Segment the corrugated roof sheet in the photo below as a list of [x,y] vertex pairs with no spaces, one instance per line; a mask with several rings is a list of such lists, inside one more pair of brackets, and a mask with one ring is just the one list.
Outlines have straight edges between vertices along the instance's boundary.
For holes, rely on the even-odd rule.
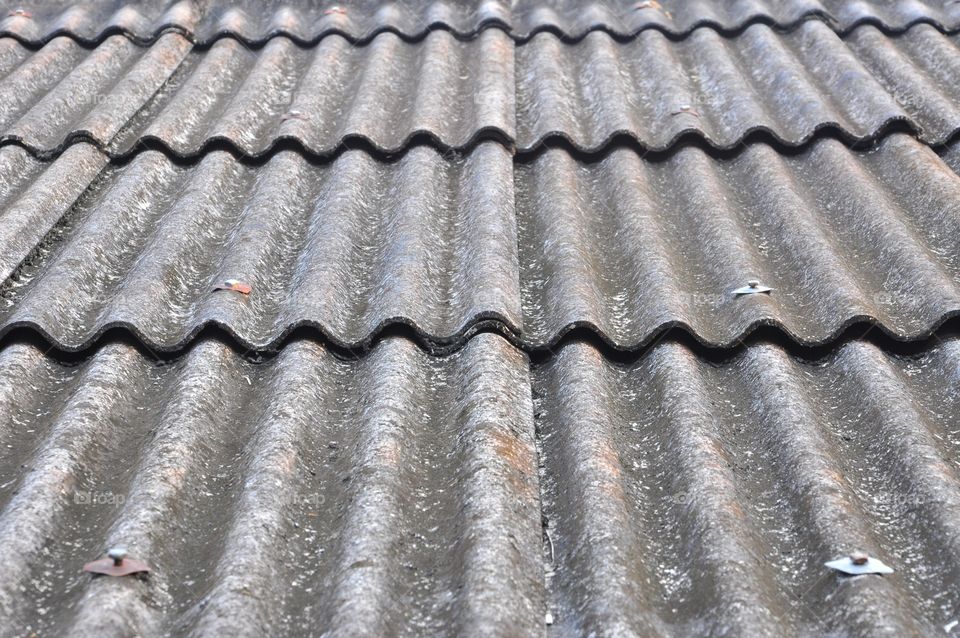
[[[951,337],[917,356],[893,356],[866,342],[850,342],[819,361],[801,361],[773,344],[754,345],[724,361],[706,361],[679,343],[662,343],[637,362],[613,363],[588,344],[569,344],[534,374],[544,514],[547,519],[550,603],[558,635],[938,635],[960,610],[960,366],[960,341]],[[861,550],[895,567],[893,576],[845,578],[826,570],[822,562]]]
[[108,159],[88,144],[77,144],[64,151],[56,162],[40,162],[20,147],[0,147],[0,277],[4,282],[31,255],[41,259],[45,247],[58,240],[57,226],[108,163]]
[[69,38],[56,38],[37,52],[31,52],[12,39],[0,39],[0,139],[4,143],[16,142],[43,156],[55,156],[78,138],[92,140],[105,147],[164,84],[190,50],[190,42],[177,34],[167,34],[150,48],[139,47],[122,36],[112,36],[93,50],[85,49]]
[[592,33],[577,45],[566,44],[546,33],[517,48],[517,103],[518,148],[527,149],[550,137],[568,138],[578,149],[601,150],[615,135],[629,135],[649,149],[668,149],[684,134],[695,134],[718,148],[733,148],[751,133],[763,131],[784,144],[799,145],[824,128],[833,128],[852,140],[872,137],[894,121],[906,122],[927,143],[942,143],[960,130],[960,50],[956,36],[946,36],[928,26],[919,26],[898,37],[885,36],[873,26],[861,27],[842,39],[821,21],[811,21],[784,35],[765,25],[753,25],[737,36],[729,39],[710,29],[699,29],[677,43],[653,30],[620,44],[605,33]]
[[[7,417],[0,432],[1,505],[0,608],[24,633],[225,634],[297,633],[465,633],[539,634],[548,608],[559,634],[840,633],[850,635],[927,632],[949,621],[960,602],[954,583],[960,574],[960,340],[952,336],[919,355],[892,355],[867,342],[850,342],[821,360],[804,361],[771,344],[753,345],[727,360],[705,361],[680,343],[664,342],[639,359],[613,363],[587,343],[569,343],[531,373],[525,356],[496,335],[483,334],[451,357],[432,357],[404,338],[388,338],[359,360],[340,360],[312,341],[294,341],[275,357],[256,364],[216,341],[201,341],[176,360],[156,361],[122,342],[106,345],[78,364],[58,363],[33,344],[8,344],[0,353],[0,402]],[[78,571],[93,551],[122,543],[154,569],[148,580],[92,579]],[[842,579],[822,562],[855,549],[867,550],[896,569],[886,578]],[[546,533],[541,537],[533,416],[537,426]]]
[[[159,152],[141,152],[129,165],[106,172],[58,230],[60,241],[52,242],[10,281],[3,290],[6,326],[31,325],[71,349],[81,348],[102,331],[117,324],[126,327],[155,347],[179,348],[205,323],[221,324],[252,348],[276,344],[290,330],[302,324],[316,325],[340,344],[365,344],[386,325],[408,322],[424,335],[442,342],[458,339],[485,319],[496,319],[511,331],[519,331],[521,317],[511,158],[504,146],[490,142],[460,160],[449,160],[429,147],[415,147],[395,163],[381,163],[362,151],[349,151],[330,164],[313,164],[295,151],[282,151],[263,166],[246,166],[224,151],[208,153],[196,166],[179,167]],[[253,286],[250,296],[213,291],[214,285],[233,278]]]
[[[2,330],[26,325],[41,332],[63,349],[83,349],[110,327],[124,326],[155,349],[177,349],[206,324],[221,325],[251,349],[275,348],[294,327],[311,325],[341,346],[363,347],[389,324],[408,324],[431,346],[458,346],[479,327],[493,324],[528,348],[552,345],[573,327],[587,326],[618,348],[635,348],[678,326],[710,345],[729,346],[761,325],[776,325],[800,343],[827,343],[854,322],[869,321],[901,340],[922,337],[960,310],[960,177],[930,149],[906,135],[892,135],[871,151],[855,152],[827,138],[796,155],[781,155],[765,144],[753,144],[732,158],[716,159],[697,147],[687,147],[662,160],[645,160],[632,149],[616,149],[599,161],[581,164],[562,149],[549,150],[528,163],[514,165],[509,150],[491,141],[456,159],[420,145],[390,164],[350,150],[331,162],[316,164],[294,151],[281,151],[263,165],[246,165],[220,150],[191,165],[177,165],[155,150],[139,153],[128,165],[108,167],[54,231],[3,286],[0,313]],[[8,197],[15,210],[61,211],[61,191],[51,191],[49,205],[27,188],[28,203]],[[775,288],[773,294],[738,298],[732,292],[754,277]],[[250,296],[212,291],[228,278],[252,285]],[[0,236],[4,255],[22,254],[23,234]],[[43,174],[73,170],[73,158],[63,157]]]
[[[960,339],[953,317],[960,315],[959,3],[743,0],[735,2],[420,1],[281,4],[155,1],[79,3],[44,0],[0,11],[0,574],[0,635],[585,635],[926,635],[950,631],[960,620]],[[124,546],[154,569],[148,577],[92,578],[81,567],[110,547]],[[894,568],[884,577],[841,577],[823,563],[858,550]],[[753,278],[773,288],[771,295],[735,296]],[[229,279],[247,284],[250,294],[216,289]]]
[[97,42],[110,34],[123,33],[141,43],[151,42],[163,32],[175,30],[204,45],[223,36],[236,37],[248,43],[262,43],[274,35],[285,34],[303,43],[315,43],[326,35],[338,34],[363,43],[388,30],[408,39],[418,39],[433,30],[442,29],[468,39],[487,27],[505,29],[520,41],[547,30],[574,40],[598,29],[625,38],[651,28],[680,37],[703,25],[731,33],[754,23],[766,23],[788,30],[809,19],[825,20],[842,33],[864,23],[875,24],[889,31],[899,31],[915,24],[931,24],[945,31],[960,28],[960,8],[950,1],[897,0],[878,2],[839,0],[749,0],[734,2],[712,2],[708,0],[661,0],[657,2],[630,0],[557,0],[548,4],[538,0],[474,0],[466,3],[449,0],[360,0],[301,3],[280,1],[238,0],[228,3],[160,0],[83,2],[64,0],[34,0],[28,3],[5,0],[6,17],[0,24],[0,35],[11,35],[35,46],[63,33],[85,43]]
[[[298,340],[269,362],[250,363],[219,342],[204,341],[176,361],[154,362],[130,346],[113,343],[78,365],[57,364],[34,345],[9,345],[0,351],[0,403],[2,407],[0,512],[0,614],[5,632],[78,635],[316,635],[320,628],[331,635],[536,634],[544,619],[544,587],[530,386],[526,357],[498,337],[483,334],[452,357],[432,358],[407,339],[389,339],[361,360],[340,360],[315,343]],[[80,568],[104,543],[121,543],[153,567],[148,580],[90,579]]]
[[[683,148],[664,161],[647,162],[630,149],[612,151],[601,161],[582,165],[562,150],[552,150],[516,170],[525,339],[534,344],[553,343],[568,327],[586,325],[617,348],[644,345],[672,327],[681,327],[706,344],[730,346],[761,325],[775,325],[801,343],[829,343],[854,321],[872,321],[897,338],[922,338],[960,307],[960,190],[958,148],[948,151],[952,168],[927,147],[907,135],[887,136],[874,151],[852,152],[838,141],[822,138],[801,154],[784,155],[764,144],[751,145],[732,157],[715,159],[696,147]],[[751,278],[775,289],[770,295],[734,296]]]
[[718,148],[732,148],[754,133],[763,133],[784,144],[801,145],[825,127],[851,140],[872,139],[894,125],[913,129],[924,142],[941,145],[960,131],[960,49],[958,39],[923,24],[893,38],[870,26],[860,27],[842,39],[821,21],[810,21],[785,34],[760,23],[729,39],[710,29],[700,29],[677,43],[652,30],[622,44],[600,31],[570,45],[547,32],[518,47],[502,30],[490,29],[465,42],[439,30],[412,44],[389,32],[359,48],[334,35],[307,49],[279,36],[256,51],[231,38],[218,40],[209,50],[190,50],[186,38],[169,33],[149,48],[138,47],[122,36],[112,36],[91,51],[62,36],[33,53],[13,38],[0,39],[0,143],[20,143],[39,156],[52,157],[77,138],[93,142],[116,156],[127,156],[145,143],[158,144],[181,156],[197,156],[215,144],[226,144],[249,156],[263,155],[285,140],[324,156],[360,142],[382,152],[402,152],[419,135],[440,148],[468,149],[480,138],[495,138],[528,152],[555,138],[567,139],[577,148],[599,152],[618,136],[629,136],[648,149],[670,149],[684,135],[695,136]]
[[385,150],[399,151],[417,134],[427,135],[440,145],[463,148],[482,135],[515,138],[514,114],[513,43],[501,30],[490,30],[465,43],[444,32],[436,32],[417,43],[407,43],[387,33],[363,48],[336,35],[307,50],[284,38],[275,38],[255,52],[233,39],[220,40],[208,51],[188,53],[189,41],[170,33],[145,50],[121,36],[113,36],[93,50],[84,50],[70,38],[60,37],[33,54],[12,39],[0,39],[0,47],[6,47],[7,75],[0,82],[0,142],[18,141],[40,156],[52,156],[77,137],[84,138],[118,155],[135,151],[143,141],[158,141],[181,155],[199,154],[206,145],[223,140],[251,155],[264,153],[280,140],[293,139],[315,153],[329,153],[359,138]]

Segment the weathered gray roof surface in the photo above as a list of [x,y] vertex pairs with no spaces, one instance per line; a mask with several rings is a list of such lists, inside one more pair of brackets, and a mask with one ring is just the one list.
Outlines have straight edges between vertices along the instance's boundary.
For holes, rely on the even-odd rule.
[[[708,345],[727,346],[768,324],[804,344],[829,342],[854,323],[868,322],[901,340],[924,337],[960,310],[960,144],[946,148],[942,157],[907,134],[893,134],[870,150],[858,151],[827,137],[799,153],[783,155],[764,143],[751,144],[728,158],[714,158],[698,147],[686,147],[660,159],[646,159],[631,148],[614,149],[596,161],[580,162],[563,149],[552,149],[515,166],[508,149],[490,140],[461,156],[447,157],[429,146],[415,146],[394,162],[382,162],[361,150],[347,151],[329,162],[314,163],[296,151],[279,151],[263,164],[247,165],[223,151],[212,151],[196,162],[180,166],[158,151],[140,152],[127,164],[105,168],[76,204],[57,189],[45,192],[19,176],[81,173],[77,153],[96,154],[80,143],[46,169],[19,147],[0,148],[11,178],[25,182],[3,198],[13,210],[47,210],[46,229],[70,208],[51,236],[34,232],[35,250],[27,251],[21,226],[0,227],[2,254],[29,258],[0,289],[0,331],[29,325],[62,349],[82,350],[111,328],[122,326],[157,350],[181,349],[204,325],[221,325],[247,348],[275,349],[293,329],[307,325],[340,346],[364,347],[389,325],[409,325],[430,348],[458,347],[480,328],[493,327],[529,349],[551,346],[573,328],[586,327],[619,349],[635,349],[678,326]],[[732,293],[755,277],[777,290],[772,294],[739,298]],[[249,297],[212,291],[227,278],[252,285]]]
[[[0,633],[79,635],[259,635],[270,634],[405,635],[496,633],[535,634],[545,615],[540,519],[529,374],[525,355],[494,335],[481,335],[452,357],[434,358],[404,338],[389,339],[361,360],[340,360],[312,341],[293,342],[269,362],[251,363],[223,344],[204,340],[175,361],[158,363],[129,345],[109,344],[78,366],[59,365],[33,345],[9,345],[0,354],[0,404],[2,411],[0,553]],[[147,557],[154,571],[148,580],[91,578],[79,569],[105,545],[125,544],[133,555]]]
[[508,142],[524,153],[561,139],[590,152],[602,151],[619,135],[652,150],[670,149],[683,136],[699,139],[716,148],[733,148],[752,135],[795,147],[826,131],[850,141],[874,140],[891,128],[910,131],[923,141],[938,146],[960,131],[960,38],[924,24],[892,37],[867,24],[841,37],[822,21],[809,21],[786,33],[759,23],[730,38],[705,27],[676,42],[653,30],[621,43],[605,32],[594,32],[572,45],[547,32],[519,45],[500,29],[487,29],[471,40],[459,40],[447,31],[434,31],[412,43],[386,32],[360,48],[335,34],[308,48],[278,36],[255,50],[231,38],[218,39],[209,49],[191,50],[187,38],[168,33],[147,49],[115,34],[92,49],[61,35],[35,51],[11,38],[0,38],[0,144],[18,143],[40,156],[53,157],[76,139],[93,142],[114,156],[128,157],[145,143],[192,158],[220,143],[249,156],[263,156],[285,141],[317,155],[328,155],[359,144],[383,153],[398,153],[419,137],[439,148],[469,149],[482,137]]
[[[0,13],[0,637],[40,635],[639,635],[934,635],[960,628],[960,2],[734,1],[367,1],[328,3],[121,2],[8,4]],[[118,545],[153,569],[148,576],[93,577],[81,568]],[[845,577],[823,564],[861,550],[894,569],[886,576]],[[769,294],[735,294],[752,280],[773,288]]]
[[[537,634],[549,607],[560,633],[708,634],[725,630],[782,635],[930,632],[949,621],[960,603],[960,419],[960,339],[949,337],[917,355],[892,355],[868,342],[853,341],[807,362],[776,345],[759,343],[723,359],[705,360],[676,341],[659,344],[643,356],[614,363],[589,343],[566,343],[552,358],[531,368],[526,356],[498,336],[485,333],[449,357],[430,356],[404,337],[387,338],[360,359],[342,360],[314,341],[297,340],[266,361],[250,362],[222,343],[202,339],[178,358],[159,361],[125,343],[106,344],[78,364],[59,363],[33,344],[10,343],[0,354],[0,463],[6,479],[0,488],[0,612],[20,631],[75,635],[189,633],[210,635],[276,633],[462,633]],[[151,562],[150,580],[91,578],[78,570],[103,547],[119,544]],[[822,562],[860,548],[897,568],[888,578],[839,579]],[[540,494],[548,534],[541,538]]]
[[[543,506],[554,554],[548,565],[549,598],[559,633],[573,635],[864,635],[938,635],[958,614],[960,595],[960,341],[951,337],[914,356],[896,357],[867,342],[850,342],[818,360],[802,361],[773,344],[755,344],[727,359],[707,361],[676,342],[658,345],[640,359],[624,363],[608,362],[591,344],[575,343],[562,348],[548,364],[534,371]],[[839,578],[824,569],[823,562],[859,548],[897,568],[891,577]]]
[[468,3],[454,0],[367,0],[300,2],[277,0],[238,0],[229,3],[206,0],[75,1],[67,0],[38,0],[19,2],[4,0],[9,13],[0,24],[0,35],[10,35],[35,46],[63,33],[89,45],[111,34],[121,33],[140,43],[150,43],[167,30],[178,32],[203,45],[224,37],[234,37],[249,44],[261,44],[276,35],[286,35],[306,44],[314,44],[329,34],[339,34],[362,44],[384,32],[393,32],[407,39],[419,39],[436,30],[449,30],[461,38],[470,38],[486,28],[499,28],[521,41],[547,30],[572,41],[599,29],[623,39],[652,28],[679,38],[703,26],[726,33],[736,32],[753,23],[769,24],[788,30],[807,20],[824,20],[841,33],[863,24],[873,24],[893,33],[917,24],[930,24],[946,31],[960,28],[960,8],[948,0],[738,0],[717,2],[710,0],[588,0],[513,0],[476,0]]

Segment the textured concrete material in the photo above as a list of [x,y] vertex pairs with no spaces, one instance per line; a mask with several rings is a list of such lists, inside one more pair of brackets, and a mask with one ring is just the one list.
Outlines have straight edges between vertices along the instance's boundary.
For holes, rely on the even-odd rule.
[[441,29],[411,43],[388,31],[360,47],[335,34],[308,48],[278,36],[255,50],[232,38],[222,38],[207,48],[194,48],[179,34],[168,34],[146,49],[116,34],[90,50],[62,35],[34,52],[13,38],[0,38],[0,144],[19,144],[41,157],[55,157],[74,140],[91,141],[114,157],[128,158],[147,145],[180,157],[199,157],[212,148],[223,147],[249,157],[263,157],[285,144],[325,158],[356,146],[382,154],[402,154],[415,140],[445,150],[469,151],[482,139],[494,139],[527,154],[560,141],[598,155],[623,137],[646,149],[669,150],[686,137],[719,149],[732,149],[751,136],[796,147],[825,131],[848,142],[874,140],[894,128],[911,131],[926,144],[944,144],[960,132],[960,39],[922,23],[897,36],[884,35],[876,26],[864,25],[841,37],[822,21],[809,21],[786,33],[758,23],[729,38],[711,29],[699,29],[677,42],[654,30],[622,42],[605,32],[593,32],[575,44],[545,32],[520,45],[499,29],[489,29],[466,41]]
[[960,620],[960,2],[915,0],[367,0],[8,1],[0,13],[0,638],[27,636],[612,636],[925,636],[957,633]]
[[[106,168],[72,209],[64,214],[64,188],[27,187],[6,197],[14,210],[44,211],[45,226],[5,235],[11,258],[33,254],[2,286],[0,330],[29,326],[65,350],[83,350],[108,329],[121,326],[157,350],[178,350],[208,324],[224,328],[247,348],[274,349],[296,328],[307,326],[341,346],[363,349],[389,327],[408,326],[428,349],[455,349],[480,328],[493,327],[526,349],[552,346],[573,328],[586,328],[617,349],[637,349],[676,328],[711,346],[730,346],[768,324],[803,344],[827,344],[854,323],[871,323],[898,339],[922,339],[960,309],[960,167],[952,147],[943,159],[916,140],[900,133],[886,138],[875,151],[852,151],[836,140],[822,139],[800,154],[782,155],[763,143],[722,160],[691,146],[660,160],[646,160],[631,149],[617,149],[595,162],[581,163],[561,148],[547,151],[528,163],[515,164],[502,144],[486,142],[464,156],[448,156],[422,145],[385,164],[359,149],[316,164],[295,151],[281,151],[262,165],[248,165],[219,150],[194,163],[176,164],[160,152],[144,151],[126,165]],[[40,175],[49,181],[64,171],[73,176],[81,165],[64,156]],[[775,289],[768,295],[737,296],[733,292],[755,279]],[[217,290],[228,279],[251,287],[249,295]],[[50,227],[60,214],[64,220],[46,237],[37,232]],[[70,153],[98,153],[77,144]],[[7,172],[27,182],[15,166]]]
[[521,42],[544,30],[574,41],[593,31],[604,31],[624,39],[647,30],[657,30],[675,37],[682,37],[703,26],[730,34],[756,23],[770,24],[787,31],[809,20],[823,21],[842,34],[862,24],[874,24],[889,32],[898,32],[917,24],[930,24],[944,31],[960,28],[960,8],[947,0],[884,0],[877,2],[841,0],[749,0],[739,1],[691,0],[587,0],[467,0],[349,0],[341,2],[292,2],[285,0],[235,0],[227,4],[205,0],[101,0],[97,1],[35,0],[28,2],[5,0],[0,31],[36,46],[62,33],[90,45],[111,34],[122,33],[141,44],[149,43],[165,32],[174,30],[205,46],[222,37],[233,37],[256,46],[277,35],[286,35],[303,44],[313,44],[333,33],[362,44],[387,31],[409,40],[420,39],[433,30],[447,30],[465,40],[490,27],[505,30]]
[[[0,547],[0,636],[48,634],[79,636],[146,635],[535,635],[541,631],[545,606],[532,408],[526,357],[497,336],[481,335],[453,357],[433,358],[406,339],[388,339],[361,360],[341,361],[315,343],[296,341],[268,362],[251,363],[218,342],[203,341],[178,360],[156,363],[128,345],[108,345],[77,366],[57,364],[32,345],[13,345],[0,350]],[[153,569],[148,577],[96,578],[81,570],[83,564],[119,544]]]
[[[587,343],[568,344],[534,374],[544,515],[549,532],[548,581],[556,635],[749,635],[940,636],[960,607],[960,340],[948,339],[919,356],[896,357],[862,341],[845,344],[821,360],[804,362],[773,345],[755,345],[725,361],[705,361],[676,342],[659,344],[640,360],[613,363]],[[890,576],[846,577],[824,566],[825,562],[858,551],[877,557],[895,570]]]

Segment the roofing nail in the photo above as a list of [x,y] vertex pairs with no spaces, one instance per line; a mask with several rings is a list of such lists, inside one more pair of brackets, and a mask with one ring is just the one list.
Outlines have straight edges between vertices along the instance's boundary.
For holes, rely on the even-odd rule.
[[694,116],[698,118],[700,117],[699,113],[689,105],[680,105],[678,109],[670,113],[671,116],[674,116],[682,114],[688,114]]
[[244,295],[248,295],[252,292],[252,288],[248,283],[233,279],[227,279],[221,284],[214,286],[213,291],[215,292],[221,290],[232,291],[240,293]]
[[323,11],[323,15],[330,15],[335,14],[346,15],[347,13],[346,9],[338,6],[334,6],[327,9]]
[[734,290],[733,295],[738,296],[756,294],[769,294],[773,289],[767,286],[761,284],[760,280],[753,279],[748,281],[746,286]]
[[634,10],[653,9],[659,10],[662,9],[662,5],[656,0],[645,0],[640,2],[639,2],[634,5]]
[[129,558],[126,548],[116,547],[108,550],[106,554],[107,557],[93,561],[84,565],[83,571],[87,572],[115,577],[124,576],[134,574],[151,572],[150,568],[145,562]]
[[16,9],[8,12],[8,17],[23,17],[29,19],[33,17],[30,12],[22,9]]
[[873,558],[862,552],[854,552],[846,557],[824,563],[825,566],[848,575],[879,574],[890,574],[895,571],[878,559]]
[[285,113],[281,118],[281,122],[291,119],[295,119],[306,120],[308,119],[306,115],[300,111],[292,110]]

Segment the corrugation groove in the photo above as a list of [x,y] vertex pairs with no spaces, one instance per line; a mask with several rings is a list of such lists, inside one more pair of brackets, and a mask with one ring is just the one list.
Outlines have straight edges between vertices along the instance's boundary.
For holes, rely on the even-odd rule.
[[[897,357],[864,342],[847,343],[824,360],[806,362],[788,355],[777,344],[756,345],[719,364],[706,362],[678,343],[661,343],[640,359],[614,363],[587,343],[567,344],[533,373],[540,447],[541,486],[553,557],[548,579],[550,607],[557,634],[608,634],[707,635],[741,633],[876,635],[933,635],[954,618],[959,600],[954,584],[960,576],[960,412],[956,383],[960,378],[960,341],[950,338],[917,357]],[[861,549],[891,564],[896,571],[889,577],[842,578],[823,567],[824,561]]]
[[706,27],[731,35],[754,23],[765,23],[787,31],[811,19],[824,20],[842,34],[865,22],[895,33],[921,22],[945,30],[960,29],[960,11],[951,3],[911,0],[879,3],[843,0],[756,0],[718,3],[707,0],[663,0],[648,5],[631,0],[562,0],[546,6],[534,0],[474,0],[465,3],[448,0],[360,0],[314,3],[294,8],[281,1],[240,0],[225,7],[217,3],[159,0],[87,2],[53,1],[21,3],[7,1],[0,32],[37,46],[58,35],[67,35],[86,44],[96,43],[111,34],[121,33],[141,44],[150,43],[166,31],[178,31],[204,46],[227,36],[258,46],[277,35],[285,35],[305,44],[314,44],[330,34],[339,34],[356,43],[365,43],[384,32],[393,32],[408,40],[420,40],[436,30],[446,30],[463,39],[472,38],[488,28],[504,29],[520,42],[546,30],[574,42],[595,31],[604,31],[624,40],[647,30],[656,30],[678,38],[688,36],[695,28]]
[[[499,337],[484,334],[452,357],[432,358],[406,339],[388,339],[362,360],[339,360],[314,342],[298,341],[264,364],[246,361],[221,344],[207,341],[177,361],[154,362],[120,343],[105,347],[77,367],[54,364],[33,346],[19,345],[0,350],[0,398],[6,415],[0,437],[17,445],[0,450],[0,537],[9,551],[0,558],[6,576],[0,586],[0,626],[15,633],[232,635],[309,634],[322,626],[332,635],[381,632],[402,635],[478,633],[534,635],[544,619],[537,481],[528,367],[525,356]],[[148,579],[92,579],[79,568],[106,545],[121,543],[150,562],[154,570]],[[26,381],[36,392],[14,392]]]
[[34,53],[8,39],[1,39],[0,143],[22,145],[40,158],[54,157],[77,139],[92,142],[116,158],[130,159],[145,146],[162,148],[179,158],[195,158],[221,146],[253,159],[267,156],[289,143],[314,156],[331,157],[357,143],[379,154],[398,154],[420,139],[440,149],[468,150],[487,138],[498,140],[522,153],[533,153],[549,141],[563,140],[582,153],[599,153],[624,136],[647,150],[663,151],[690,137],[716,149],[730,149],[757,135],[789,148],[807,144],[819,132],[829,132],[849,142],[873,140],[892,129],[910,130],[928,144],[943,145],[960,133],[960,52],[956,38],[923,24],[893,38],[866,24],[842,39],[821,21],[811,21],[786,34],[757,23],[731,39],[704,28],[677,42],[654,30],[623,43],[599,31],[572,45],[547,32],[518,47],[502,30],[486,30],[470,41],[460,41],[446,31],[435,31],[414,44],[386,32],[360,48],[336,34],[307,49],[282,36],[253,51],[234,39],[221,39],[205,50],[191,50],[187,39],[171,33],[144,50],[115,35],[91,51],[62,36]]
[[[632,149],[615,149],[598,161],[583,164],[561,149],[548,150],[530,163],[514,164],[503,146],[488,141],[466,155],[448,158],[428,147],[416,147],[395,162],[383,163],[361,151],[348,151],[331,163],[315,164],[294,151],[282,151],[262,165],[248,165],[219,150],[193,165],[177,165],[157,151],[143,152],[126,166],[109,166],[66,214],[61,190],[40,185],[76,168],[66,156],[46,167],[16,149],[4,149],[12,185],[3,198],[10,210],[44,215],[44,226],[1,235],[3,254],[26,259],[4,283],[0,295],[0,331],[29,327],[65,351],[83,350],[112,328],[128,329],[152,349],[180,350],[207,325],[222,327],[245,349],[272,350],[299,327],[317,330],[339,347],[365,349],[390,326],[408,326],[428,348],[456,349],[479,330],[493,328],[528,350],[548,349],[574,329],[587,329],[618,350],[639,350],[674,328],[711,347],[730,348],[762,326],[772,326],[804,347],[828,343],[857,323],[871,324],[899,341],[922,339],[960,311],[960,166],[954,146],[942,158],[917,140],[898,133],[873,150],[858,153],[829,138],[800,153],[784,156],[765,144],[751,145],[731,159],[715,159],[696,147],[682,148],[664,160],[645,160]],[[732,292],[754,277],[775,289],[772,294],[736,298]],[[228,278],[251,284],[251,295],[213,290]],[[56,224],[58,214],[65,217],[37,246],[37,232]],[[100,156],[87,145],[75,145],[70,153]],[[47,167],[32,186],[28,180]]]

